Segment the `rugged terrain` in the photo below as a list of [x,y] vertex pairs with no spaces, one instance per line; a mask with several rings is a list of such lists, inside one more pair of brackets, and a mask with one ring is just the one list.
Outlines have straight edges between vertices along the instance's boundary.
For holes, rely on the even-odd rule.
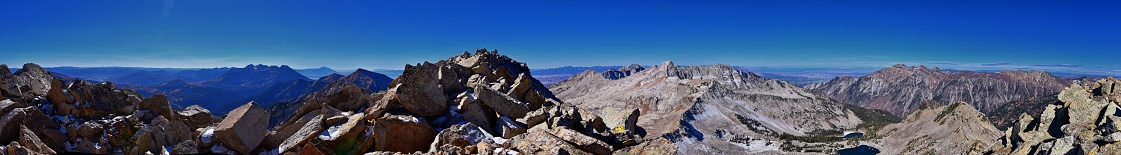
[[875,133],[884,137],[873,141],[881,150],[883,154],[981,154],[986,147],[999,143],[997,139],[1003,134],[986,120],[985,116],[968,104],[960,102],[948,105],[944,105],[930,101],[925,101],[917,111],[907,116],[902,122],[889,125]]
[[551,87],[563,101],[604,116],[618,115],[633,111],[641,112],[637,124],[644,130],[647,138],[668,137],[680,146],[680,153],[732,154],[745,152],[758,153],[775,153],[785,151],[803,151],[803,149],[788,147],[784,149],[781,143],[822,137],[839,136],[843,132],[878,123],[865,120],[881,120],[870,117],[876,114],[883,117],[888,115],[861,108],[847,106],[821,95],[810,92],[790,83],[762,78],[752,73],[739,71],[730,66],[721,65],[680,67],[669,61],[650,68],[645,68],[635,65],[605,72],[587,71]]
[[1000,138],[998,143],[989,147],[989,153],[998,154],[1115,154],[1121,151],[1121,145],[1117,145],[1121,137],[1121,122],[1121,116],[1118,112],[1121,108],[1118,104],[1121,100],[1121,81],[1111,78],[1101,79],[1091,83],[1087,81],[1082,85],[1072,85],[1064,89],[1058,96],[1059,102],[1046,105],[1042,113],[1037,117],[1024,114],[1011,127],[1004,131],[1004,136]]
[[886,110],[897,116],[905,116],[917,110],[924,100],[932,100],[936,102],[946,104],[960,102],[969,103],[983,113],[989,114],[1011,102],[1030,98],[1057,94],[1064,87],[1071,82],[1056,77],[1047,72],[1039,71],[1003,71],[995,73],[962,71],[948,71],[937,68],[928,68],[924,66],[907,66],[899,64],[875,72],[867,76],[859,77],[838,77],[826,83],[812,84],[805,86],[810,90],[827,95],[844,103],[856,105],[866,108]]
[[494,154],[674,154],[678,146],[663,138],[641,138],[641,128],[636,125],[640,112],[635,111],[613,116],[599,116],[560,101],[542,84],[533,78],[525,64],[484,49],[471,54],[467,53],[433,63],[426,62],[414,65],[406,65],[404,73],[390,83],[387,91],[368,93],[357,85],[348,85],[336,93],[307,98],[278,126],[269,129],[270,113],[256,103],[242,104],[223,117],[215,117],[202,107],[192,106],[182,109],[172,108],[166,96],[156,95],[146,98],[128,89],[118,89],[110,83],[95,84],[80,80],[64,81],[51,77],[48,72],[33,64],[28,64],[13,74],[0,74],[0,138],[0,152],[7,154],[52,154],[69,152],[103,154],[185,154],[208,153],[237,154],[273,154],[296,153],[321,154],[379,154],[406,153],[465,154],[469,153]]

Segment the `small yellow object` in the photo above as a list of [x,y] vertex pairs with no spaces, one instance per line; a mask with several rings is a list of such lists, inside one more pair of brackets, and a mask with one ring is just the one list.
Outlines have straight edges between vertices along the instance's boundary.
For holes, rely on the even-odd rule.
[[613,132],[616,133],[621,133],[625,132],[625,128],[622,126],[618,126],[614,128],[613,127]]

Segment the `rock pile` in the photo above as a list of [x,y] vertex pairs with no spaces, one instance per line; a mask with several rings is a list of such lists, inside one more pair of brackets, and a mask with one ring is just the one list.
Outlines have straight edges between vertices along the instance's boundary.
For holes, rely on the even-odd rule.
[[1062,91],[1057,98],[1062,102],[1047,105],[1041,116],[1035,117],[1024,114],[1005,131],[1005,135],[999,139],[1001,143],[990,147],[990,152],[1000,154],[1081,154],[1110,153],[1121,152],[1121,129],[1121,113],[1119,113],[1121,100],[1121,82],[1111,77],[1083,85],[1073,84]]
[[[587,154],[612,154],[615,150],[638,144],[643,140],[633,133],[614,133],[608,130],[602,118],[561,102],[547,89],[531,75],[526,65],[492,51],[481,49],[472,54],[467,53],[433,63],[429,62],[406,66],[401,76],[392,81],[386,91],[363,95],[358,91],[342,91],[337,94],[308,99],[286,120],[269,134],[260,150],[272,153],[305,152],[318,152],[340,154],[354,154],[370,152],[374,154],[411,153],[456,154],[486,154],[519,152],[533,154],[556,153]],[[638,116],[620,115],[624,118],[609,118],[633,125]],[[650,144],[672,149],[669,153],[676,153],[676,145],[664,143]],[[537,143],[546,139],[550,144]]]
[[[35,64],[26,64],[14,75],[0,73],[0,85],[4,86],[1,93],[5,100],[0,102],[0,143],[6,144],[0,148],[4,154],[51,154],[68,152],[102,154],[136,154],[207,153],[211,151],[200,151],[195,141],[199,134],[194,128],[209,126],[218,120],[205,109],[195,107],[177,112],[171,108],[166,96],[158,95],[147,98],[143,98],[135,92],[127,89],[117,89],[112,82],[92,83],[82,80],[65,81],[52,78],[48,72]],[[3,64],[0,68],[7,68]]]

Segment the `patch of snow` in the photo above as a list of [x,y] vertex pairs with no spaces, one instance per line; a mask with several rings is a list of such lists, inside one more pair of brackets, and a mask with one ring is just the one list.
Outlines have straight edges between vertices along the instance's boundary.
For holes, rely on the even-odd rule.
[[505,116],[501,116],[500,119],[501,121],[499,122],[500,124],[501,125],[509,127],[524,128],[516,122]]
[[496,143],[502,145],[500,144],[504,144],[507,140],[507,139],[500,137],[492,137],[491,139]]
[[218,144],[219,145],[213,145],[215,146],[211,147],[211,152],[215,153],[226,154],[235,154],[230,149],[222,145]]
[[348,116],[352,115],[352,113],[348,111],[347,112],[343,112],[340,114],[344,116]]
[[211,143],[211,140],[214,136],[214,129],[212,128],[208,128],[207,130],[203,132],[200,136],[200,140],[204,142],[205,143]]
[[327,141],[331,141],[340,137],[342,133],[340,132],[339,131],[339,126],[342,126],[340,125],[334,125],[336,126],[332,126],[328,129],[321,132],[318,136],[319,139]]
[[368,137],[371,135],[372,135],[374,127],[372,126],[366,126],[365,132],[365,136]]
[[518,155],[520,152],[503,148],[498,148],[492,153],[496,154],[511,155]]

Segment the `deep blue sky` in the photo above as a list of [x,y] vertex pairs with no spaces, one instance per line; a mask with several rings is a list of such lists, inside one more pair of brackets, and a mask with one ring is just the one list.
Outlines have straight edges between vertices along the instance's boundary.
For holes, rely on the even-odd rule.
[[635,63],[651,65],[670,59],[681,65],[724,64],[751,66],[809,66],[846,67],[889,66],[894,63],[923,64],[953,68],[1070,69],[1099,72],[1121,73],[1121,1],[1072,1],[1050,2],[1000,1],[898,1],[854,2],[814,1],[751,2],[747,1],[644,1],[622,2],[578,1],[511,1],[489,2],[461,1],[300,1],[278,0],[241,1],[235,0],[119,0],[105,1],[7,0],[0,3],[0,63],[15,64],[34,62],[46,66],[107,66],[198,67],[243,66],[247,64],[286,64],[300,69],[324,66],[340,69],[367,68],[400,69],[404,64],[439,60],[476,48],[494,48],[535,68],[568,66],[617,65]]

